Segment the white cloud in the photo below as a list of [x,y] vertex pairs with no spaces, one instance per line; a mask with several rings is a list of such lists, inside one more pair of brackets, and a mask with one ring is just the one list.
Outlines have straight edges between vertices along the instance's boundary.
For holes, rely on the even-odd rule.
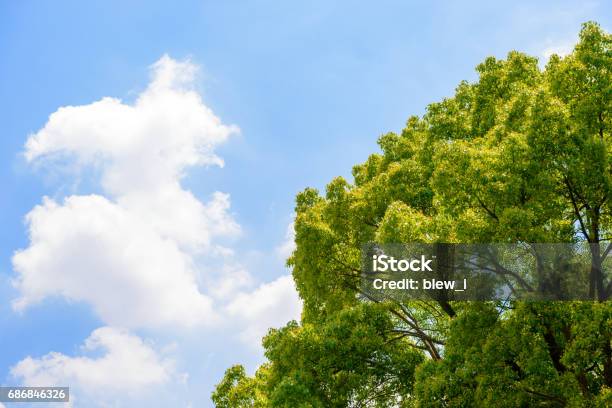
[[[27,139],[24,155],[28,161],[51,172],[70,171],[66,175],[77,179],[95,174],[95,194],[43,199],[26,217],[30,243],[26,248],[16,251],[12,259],[15,276],[13,282],[19,294],[13,303],[14,310],[23,311],[49,297],[58,297],[90,305],[107,327],[96,330],[85,343],[85,352],[104,351],[102,357],[74,357],[52,352],[40,358],[28,357],[13,367],[13,375],[28,385],[65,382],[77,384],[85,399],[78,403],[87,405],[94,389],[115,388],[118,392],[140,389],[149,385],[177,381],[172,371],[169,363],[138,337],[113,327],[153,329],[146,332],[168,339],[176,328],[187,327],[195,329],[181,334],[198,333],[203,338],[219,328],[232,328],[227,333],[239,332],[241,341],[257,345],[269,327],[281,325],[300,316],[301,304],[290,276],[283,276],[271,282],[260,284],[238,258],[234,249],[221,244],[223,238],[235,238],[242,230],[231,214],[229,194],[214,192],[209,200],[202,201],[180,183],[190,166],[224,165],[214,149],[239,129],[223,124],[204,103],[192,86],[197,69],[190,62],[179,62],[165,56],[153,65],[151,82],[131,105],[114,98],[105,98],[87,105],[62,107],[52,114],[44,127]],[[293,229],[290,225],[285,242],[272,256],[286,256],[293,248]],[[192,360],[175,350],[179,360]],[[178,406],[164,401],[154,406]]]
[[199,292],[195,279],[194,267],[189,256],[180,250],[176,242],[161,237],[152,226],[122,207],[100,196],[69,196],[61,205],[47,198],[26,216],[30,227],[30,246],[13,257],[14,269],[19,274],[15,284],[22,296],[13,303],[18,311],[51,295],[63,296],[71,300],[88,302],[107,324],[129,327],[149,327],[175,323],[191,326],[201,322],[211,321],[214,317],[211,300]]
[[40,358],[27,357],[11,368],[11,374],[27,386],[39,386],[60,385],[78,389],[90,394],[111,394],[140,391],[149,387],[164,384],[171,380],[175,375],[172,361],[161,357],[150,345],[146,344],[138,337],[116,328],[102,327],[92,332],[82,347],[84,352],[104,351],[101,357],[72,357],[56,352],[52,352]]
[[[120,194],[123,190],[154,189],[160,184],[174,182],[184,168],[198,164],[211,164],[222,165],[223,161],[213,153],[214,148],[226,140],[231,133],[239,131],[237,127],[224,125],[204,103],[197,92],[192,89],[196,67],[189,62],[178,62],[165,55],[152,66],[152,80],[145,91],[141,93],[133,105],[125,104],[119,99],[107,97],[88,105],[63,107],[51,114],[45,127],[27,139],[25,156],[29,161],[54,153],[75,153],[80,160],[79,164],[85,165],[105,160],[109,163],[103,178],[103,184],[109,191]],[[149,164],[157,164],[150,169]]]
[[223,301],[231,298],[242,290],[245,290],[253,286],[254,282],[253,276],[245,269],[238,265],[230,265],[226,264],[221,267],[221,273],[207,279],[208,286],[211,288],[210,295],[216,299]]
[[[15,253],[12,262],[18,277],[13,281],[21,296],[12,303],[16,310],[22,310],[52,295],[88,303],[107,325],[133,328],[148,328],[175,324],[186,326],[218,322],[223,313],[255,320],[252,327],[280,323],[297,316],[295,290],[288,276],[261,286],[250,294],[245,291],[255,283],[250,273],[235,260],[233,251],[216,243],[218,237],[232,237],[240,233],[240,227],[229,213],[230,203],[229,195],[216,191],[209,202],[202,202],[180,184],[186,168],[196,165],[223,165],[222,160],[213,153],[215,148],[238,129],[223,124],[204,103],[192,85],[197,68],[189,62],[179,62],[165,56],[152,66],[152,81],[131,105],[114,98],[106,98],[87,105],[62,107],[52,114],[43,128],[28,138],[25,150],[27,160],[57,171],[58,163],[72,163],[77,176],[86,169],[94,168],[100,179],[101,193],[86,196],[72,195],[60,202],[46,198],[27,215],[30,243],[28,247]],[[292,223],[287,230],[286,242],[276,251],[285,258],[294,249]],[[239,312],[235,305],[246,299],[254,302],[253,314]],[[205,257],[221,259],[219,269],[201,263]],[[272,312],[274,305],[282,305],[283,313]],[[231,299],[239,293],[238,301]]]
[[240,337],[247,345],[259,346],[262,338],[267,332],[270,327],[279,327],[294,319],[298,319],[302,308],[302,303],[298,296],[291,275],[285,275],[271,282],[263,284],[250,293],[240,293],[227,307],[227,313],[232,317],[243,323]]
[[147,89],[141,94],[132,106],[114,98],[106,98],[88,105],[62,107],[52,114],[44,127],[27,140],[25,154],[28,161],[37,161],[52,165],[59,160],[74,161],[79,171],[87,166],[94,167],[100,172],[101,182],[105,195],[115,202],[152,223],[160,234],[192,249],[205,247],[214,234],[236,234],[240,228],[227,213],[229,202],[228,195],[216,193],[212,202],[203,204],[179,184],[186,168],[197,165],[223,165],[223,161],[214,153],[214,148],[223,142],[233,133],[238,131],[237,127],[224,125],[203,102],[197,92],[189,88],[196,69],[190,62],[177,62],[164,55],[153,67],[153,78]]
[[216,191],[208,203],[202,202],[179,184],[186,168],[196,165],[223,165],[222,160],[214,154],[214,148],[228,138],[238,128],[222,124],[191,87],[197,67],[188,62],[178,62],[164,55],[152,68],[152,81],[132,106],[112,97],[88,105],[63,107],[52,114],[44,127],[27,139],[25,153],[28,161],[40,163],[53,171],[59,162],[75,163],[75,172],[93,167],[99,175],[103,195],[69,196],[61,204],[47,198],[26,217],[30,234],[30,246],[14,254],[13,265],[18,275],[15,283],[21,294],[13,306],[21,310],[47,297],[57,295],[91,304],[106,324],[130,327],[148,327],[174,323],[187,326],[214,321],[215,317],[211,300],[200,291],[196,282],[197,270],[193,260],[194,255],[222,256],[232,252],[213,242],[216,237],[237,235],[241,230],[229,212],[230,196]]

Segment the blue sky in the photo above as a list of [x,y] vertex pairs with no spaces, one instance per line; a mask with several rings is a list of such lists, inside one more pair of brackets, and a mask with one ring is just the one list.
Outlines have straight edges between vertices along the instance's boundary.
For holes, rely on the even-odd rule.
[[[11,373],[11,368],[29,356],[37,360],[53,351],[71,358],[104,356],[104,350],[83,350],[81,346],[100,327],[112,327],[114,322],[86,301],[51,293],[40,302],[17,312],[10,304],[22,294],[10,283],[18,277],[11,260],[15,251],[30,246],[24,217],[47,195],[61,204],[66,196],[107,195],[91,168],[75,176],[27,162],[23,156],[25,140],[45,127],[50,115],[63,106],[86,106],[107,96],[121,99],[125,105],[134,105],[156,76],[152,65],[165,55],[178,63],[188,61],[200,71],[190,85],[223,124],[234,124],[241,129],[214,147],[214,153],[223,159],[225,166],[187,166],[180,186],[206,204],[216,190],[230,195],[227,215],[241,228],[241,234],[219,237],[215,243],[236,252],[230,263],[245,270],[252,282],[241,289],[248,309],[250,294],[287,275],[282,257],[295,194],[309,185],[321,189],[336,175],[350,176],[350,169],[377,149],[376,138],[385,131],[399,131],[410,114],[422,114],[427,104],[451,95],[461,79],[475,80],[474,67],[487,56],[503,57],[513,48],[544,59],[551,52],[566,52],[574,44],[581,23],[592,19],[609,29],[611,16],[605,2],[566,1],[556,2],[511,1],[425,2],[392,1],[364,2],[180,1],[83,2],[71,1],[4,1],[0,3],[0,110],[2,129],[0,140],[0,317],[0,384],[16,384],[25,379]],[[143,340],[142,346],[173,363],[159,396],[159,406],[208,406],[209,392],[229,365],[244,361],[251,371],[261,359],[261,351],[239,334],[263,316],[227,312],[237,320],[232,325],[197,328],[167,328],[122,324],[121,341]],[[145,404],[142,394],[118,391],[112,400],[122,407]],[[199,255],[191,257],[201,270],[222,268],[226,260]],[[197,283],[204,294],[212,280],[204,278]],[[275,313],[263,308],[266,319]],[[49,378],[72,378],[66,373]],[[85,385],[81,402],[88,399]],[[117,334],[101,331],[100,337]],[[282,303],[269,307],[283,309]]]

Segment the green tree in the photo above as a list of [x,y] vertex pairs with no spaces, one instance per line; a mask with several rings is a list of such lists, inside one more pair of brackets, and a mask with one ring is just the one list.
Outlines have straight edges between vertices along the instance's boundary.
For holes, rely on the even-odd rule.
[[[504,61],[489,57],[476,68],[480,78],[474,83],[461,82],[453,97],[430,105],[423,117],[410,117],[401,134],[389,133],[379,138],[380,152],[353,168],[353,183],[338,177],[329,183],[323,196],[313,189],[305,189],[296,199],[296,249],[288,261],[304,306],[301,322],[271,331],[264,341],[268,361],[252,379],[244,376],[239,368],[230,369],[215,392],[217,406],[256,406],[254,400],[263,401],[261,406],[314,407],[404,406],[439,407],[612,406],[612,281],[607,281],[600,268],[610,252],[611,213],[608,200],[612,174],[610,159],[611,36],[594,23],[585,23],[573,53],[565,57],[553,56],[542,71],[536,58],[512,51]],[[403,242],[446,243],[585,242],[590,246],[591,266],[589,285],[590,302],[511,302],[392,301],[376,303],[360,290],[360,260],[362,244],[373,241],[384,243]],[[247,405],[220,405],[231,397]]]

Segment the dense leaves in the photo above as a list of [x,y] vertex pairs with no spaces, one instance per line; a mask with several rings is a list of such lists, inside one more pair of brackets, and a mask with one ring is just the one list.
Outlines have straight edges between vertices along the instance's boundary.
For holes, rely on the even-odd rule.
[[[612,181],[610,133],[612,38],[595,23],[586,23],[574,52],[563,58],[554,55],[542,71],[536,58],[512,51],[504,61],[489,57],[476,68],[480,78],[474,83],[461,82],[454,97],[430,105],[424,117],[411,117],[400,134],[388,133],[379,138],[381,151],[353,169],[353,183],[339,177],[329,182],[324,196],[309,188],[297,196],[295,229],[297,247],[288,262],[304,305],[302,320],[270,332],[263,342],[268,361],[250,378],[239,365],[229,369],[212,398],[219,407],[393,407],[397,406],[438,407],[525,406],[560,407],[612,406],[612,284],[601,272],[601,265],[610,252],[611,214],[608,200]],[[368,242],[449,242],[472,243],[501,242],[585,242],[591,244],[590,302],[449,302],[445,300],[375,303],[360,291],[360,253],[362,245]]]

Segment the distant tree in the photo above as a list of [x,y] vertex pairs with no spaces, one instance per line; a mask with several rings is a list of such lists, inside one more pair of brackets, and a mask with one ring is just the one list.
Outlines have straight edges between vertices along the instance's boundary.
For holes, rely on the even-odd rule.
[[[217,406],[326,407],[528,407],[612,407],[612,283],[601,274],[601,264],[610,253],[611,213],[608,199],[612,180],[610,133],[612,37],[595,23],[585,23],[573,53],[565,57],[553,56],[542,71],[536,58],[512,51],[504,61],[490,57],[477,67],[479,78],[476,83],[461,82],[453,97],[430,105],[422,118],[411,116],[401,134],[389,133],[378,139],[383,152],[354,167],[352,184],[340,177],[329,182],[324,196],[310,188],[297,195],[295,230],[297,247],[289,261],[304,308],[301,321],[270,332],[263,342],[268,360],[251,379],[239,367],[230,368],[212,397]],[[525,302],[369,301],[360,290],[360,260],[362,244],[372,241],[384,243],[395,242],[453,243],[584,242],[591,244],[590,302]]]

